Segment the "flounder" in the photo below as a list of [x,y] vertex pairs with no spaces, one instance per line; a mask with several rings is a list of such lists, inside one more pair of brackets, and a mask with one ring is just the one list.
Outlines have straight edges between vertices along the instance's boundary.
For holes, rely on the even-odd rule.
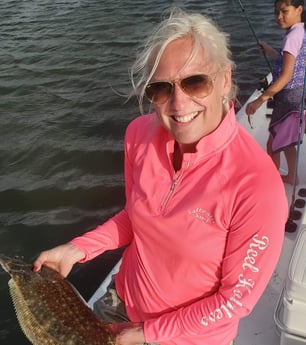
[[9,289],[20,326],[27,338],[35,345],[111,345],[115,344],[115,337],[111,331],[107,323],[99,320],[67,280],[62,277],[59,273],[47,267],[43,267],[40,272],[32,272],[33,265],[24,262],[18,259],[14,259],[0,254],[0,264],[3,268],[11,277],[9,284]]

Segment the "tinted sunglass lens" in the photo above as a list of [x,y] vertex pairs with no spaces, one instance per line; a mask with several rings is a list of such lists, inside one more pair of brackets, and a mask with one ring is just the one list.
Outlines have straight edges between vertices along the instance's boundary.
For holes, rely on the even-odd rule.
[[[176,82],[175,84],[179,83],[181,88],[188,96],[192,97],[203,98],[207,96],[212,92],[213,86],[213,81],[208,75],[202,74],[204,75],[195,75],[182,79],[180,82]],[[167,82],[156,82],[149,84],[146,88],[145,93],[148,99],[152,102],[161,104],[167,102],[173,91],[174,83]]]
[[212,87],[212,82],[209,76],[205,75],[196,75],[183,79],[181,82],[181,86],[185,93],[191,96],[202,98],[206,96],[211,93]]
[[148,99],[153,102],[160,103],[165,103],[168,99],[172,92],[172,88],[173,88],[172,84],[167,82],[154,82],[156,83],[152,83],[147,86],[145,92]]

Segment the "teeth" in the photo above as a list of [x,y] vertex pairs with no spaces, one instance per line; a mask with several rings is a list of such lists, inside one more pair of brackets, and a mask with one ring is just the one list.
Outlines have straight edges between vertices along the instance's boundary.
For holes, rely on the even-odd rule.
[[174,119],[178,122],[182,123],[186,123],[194,119],[198,114],[198,112],[195,112],[189,115],[183,116],[173,116]]

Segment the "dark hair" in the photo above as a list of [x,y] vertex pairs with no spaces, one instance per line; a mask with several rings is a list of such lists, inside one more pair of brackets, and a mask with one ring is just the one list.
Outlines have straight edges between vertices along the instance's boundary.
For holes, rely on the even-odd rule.
[[304,22],[305,29],[306,27],[306,12],[304,8],[304,0],[275,0],[274,5],[275,7],[278,2],[286,3],[286,5],[291,6],[289,5],[296,7],[302,6],[303,7],[303,11],[301,17],[301,21]]
[[300,6],[304,7],[304,1],[302,0],[275,0],[274,5],[275,5],[279,2],[283,2],[287,4],[287,5],[291,5],[295,7],[299,7]]

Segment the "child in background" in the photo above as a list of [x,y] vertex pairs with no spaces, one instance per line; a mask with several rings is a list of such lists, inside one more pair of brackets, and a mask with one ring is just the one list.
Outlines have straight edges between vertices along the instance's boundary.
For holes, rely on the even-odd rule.
[[[266,54],[276,58],[273,70],[273,83],[264,91],[262,95],[247,105],[246,110],[246,115],[253,115],[262,104],[273,97],[274,107],[269,128],[270,133],[267,144],[267,151],[278,169],[280,166],[280,152],[283,151],[287,162],[288,171],[287,175],[282,176],[283,182],[291,184],[298,183],[298,178],[295,171],[296,163],[296,145],[298,141],[299,123],[302,102],[306,55],[306,39],[304,23],[304,0],[276,0],[274,4],[276,20],[279,27],[286,30],[279,53],[267,44],[263,42],[259,44]],[[305,123],[303,118],[303,134],[305,127]]]

